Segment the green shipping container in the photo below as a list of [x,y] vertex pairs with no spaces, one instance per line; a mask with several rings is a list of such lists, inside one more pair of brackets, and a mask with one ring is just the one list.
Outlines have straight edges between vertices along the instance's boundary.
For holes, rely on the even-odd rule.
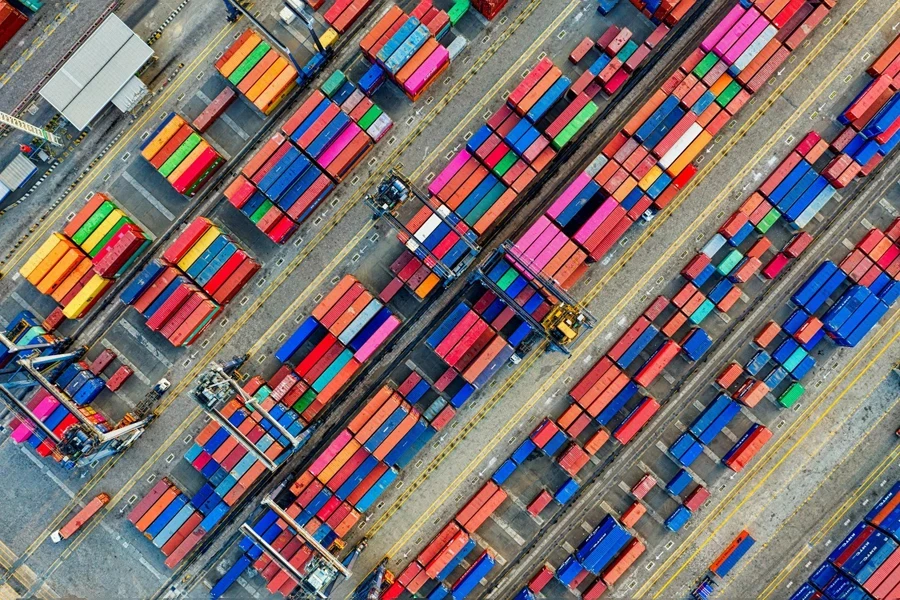
[[251,222],[257,224],[273,205],[273,203],[267,199],[260,206],[250,217]]
[[94,231],[109,215],[115,208],[113,202],[105,201],[100,206],[90,218],[77,230],[72,239],[80,247]]
[[502,177],[516,162],[518,158],[514,151],[510,150],[497,164],[492,171],[499,177]]
[[779,218],[780,218],[781,214],[776,208],[772,208],[766,216],[756,225],[756,229],[761,233],[765,234]]
[[785,408],[791,408],[799,399],[805,391],[803,386],[799,383],[795,382],[778,398],[778,402]]
[[693,73],[695,76],[701,79],[711,70],[718,60],[718,58],[714,53],[710,52],[695,66]]
[[243,79],[259,62],[267,54],[271,47],[267,42],[263,41],[257,45],[255,49],[238,65],[228,78],[233,85],[238,85]]
[[472,210],[468,214],[464,216],[464,220],[468,225],[473,226],[489,209],[500,198],[507,188],[502,182],[498,182]]
[[372,105],[360,119],[358,123],[359,127],[364,130],[368,129],[383,112],[381,108],[376,105]]
[[314,391],[310,389],[305,392],[292,407],[297,413],[301,413],[307,409],[312,403],[315,399],[317,395]]
[[315,392],[321,392],[335,377],[341,369],[349,363],[353,356],[353,352],[346,348],[326,369],[313,383],[311,387]]
[[466,13],[469,9],[471,5],[470,0],[456,0],[448,12],[448,15],[450,23],[455,26]]
[[320,89],[327,97],[331,98],[336,93],[347,80],[345,75],[341,70],[336,70],[322,85]]
[[124,225],[133,222],[127,217],[121,217],[113,227],[100,241],[95,247],[85,250],[91,258],[94,258],[100,251]]
[[734,249],[729,252],[717,267],[717,271],[724,276],[728,275],[743,258],[743,255],[738,250]]
[[158,171],[165,177],[168,177],[195,148],[202,142],[202,137],[194,131],[173,153],[163,164]]
[[553,139],[552,144],[556,150],[560,149],[572,139],[577,133],[588,121],[597,112],[598,108],[596,104],[592,102],[588,103],[557,136]]
[[500,279],[497,283],[500,288],[505,291],[515,281],[518,276],[518,274],[516,270],[510,267],[507,271]]
[[630,58],[639,47],[633,40],[629,40],[623,47],[616,55],[616,59],[617,58],[624,63],[626,61]]
[[732,81],[719,95],[716,99],[716,102],[723,107],[727,106],[734,98],[737,95],[741,88],[740,84],[736,81]]
[[690,315],[690,321],[698,326],[714,309],[715,305],[710,299],[705,299],[703,303]]

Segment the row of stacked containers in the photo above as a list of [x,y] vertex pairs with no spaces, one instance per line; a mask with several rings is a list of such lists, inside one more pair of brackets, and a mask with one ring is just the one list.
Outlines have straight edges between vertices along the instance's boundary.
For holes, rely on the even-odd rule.
[[[827,335],[839,345],[855,346],[867,335],[900,295],[900,245],[896,244],[900,228],[900,218],[883,231],[871,229],[837,266],[829,261],[820,265],[790,298],[797,307],[782,323],[767,322],[753,339],[753,356],[742,365],[731,361],[714,381],[721,393],[701,411],[686,431],[668,449],[668,454],[680,469],[664,488],[672,496],[682,495],[693,481],[690,466],[740,411],[739,403],[750,409],[767,396],[780,407],[791,408],[805,391],[800,381],[816,364],[810,353]],[[663,322],[662,331],[669,339],[690,320],[692,326],[681,346],[691,361],[700,356],[687,352],[688,341],[702,331],[694,327],[715,307],[724,311],[717,303],[762,266],[760,259],[773,245],[764,234],[780,217],[793,230],[801,228],[796,215],[807,211],[813,199],[825,190],[829,199],[834,191],[825,176],[818,176],[822,183],[814,188],[815,175],[803,183],[788,176],[796,165],[818,163],[823,171],[841,157],[843,146],[836,147],[810,132],[783,161],[681,272],[688,281],[671,300],[659,296],[570,393],[580,406],[573,405],[556,422],[572,436],[580,435],[593,416],[602,425],[630,401],[639,388],[624,369],[661,333],[654,322],[670,306],[679,310]],[[721,459],[733,471],[741,471],[772,435],[766,427],[755,422]],[[709,491],[697,484],[665,522],[668,528],[676,532],[709,497]],[[777,270],[760,275],[771,280],[783,270],[788,260],[797,258],[813,239],[807,232],[799,232],[766,266],[777,265]],[[881,121],[886,128],[895,122],[889,102],[882,102],[882,107],[856,126],[859,131]],[[803,207],[794,215],[778,213],[771,195],[777,188]],[[867,158],[856,174],[867,175],[896,144],[898,139],[878,145],[878,159]],[[741,214],[745,220],[761,204],[767,206],[762,214],[777,213],[767,224],[757,218],[742,235]],[[581,575],[569,559],[556,574],[568,586]],[[631,491],[636,500],[641,500],[656,481],[647,474]],[[623,516],[647,511],[636,501]],[[672,341],[664,341],[637,375]],[[747,257],[733,255],[741,245],[752,248]],[[610,436],[602,431],[591,434],[587,447],[601,434],[605,440]],[[553,422],[546,421],[531,435],[540,434]],[[647,402],[642,400],[623,425]],[[828,150],[836,158],[820,160]],[[543,490],[535,501],[549,496]],[[710,308],[697,313],[706,302]],[[708,289],[711,299],[699,289]],[[721,255],[722,261],[710,263]]]
[[[494,363],[493,359],[502,353],[512,356],[515,347],[531,332],[516,316],[514,311],[489,292],[485,292],[471,307],[464,305],[459,308],[440,324],[429,338],[429,344],[448,365],[447,374],[431,384],[420,378],[415,385],[407,386],[408,392],[413,395],[414,400],[419,401],[423,393],[432,398],[437,394],[437,400],[428,400],[426,412],[423,425],[431,420],[431,425],[425,425],[426,437],[422,437],[412,428],[403,436],[410,439],[410,448],[422,447],[437,429],[434,420],[442,428],[446,423],[447,407],[456,410],[472,395],[477,387],[487,382],[503,360]],[[345,465],[344,461],[356,457],[351,464],[355,467],[345,473],[351,478],[361,474],[360,484],[364,483],[363,494],[367,494],[374,488],[381,494],[381,489],[372,487],[389,471],[370,476],[358,470],[365,464],[365,469],[374,468],[374,463],[365,459],[370,450],[352,443],[353,433],[347,430],[328,447],[315,461],[327,461],[322,464],[330,464],[340,453],[344,453],[334,466],[339,469]],[[518,296],[539,317],[549,311],[550,305],[532,288],[524,289],[528,282],[510,264],[502,264],[494,275],[497,280],[503,280],[505,285],[524,292]],[[476,529],[503,501],[506,495],[499,486],[511,472],[509,466],[500,467],[505,472],[496,476],[499,481],[492,481],[494,493],[487,488],[479,493],[467,511],[480,516],[471,524]],[[419,567],[411,566],[399,576],[390,593],[396,595],[411,584],[418,589],[434,578],[425,571],[433,556],[423,556],[415,562]],[[623,442],[630,440],[650,417],[658,406],[652,398],[646,396],[640,406],[634,410],[618,432]],[[268,540],[293,539],[296,535],[283,523],[278,524],[272,514],[268,518],[254,524],[258,533]],[[389,435],[401,422],[413,420],[408,416],[413,412],[402,405],[385,410],[381,417],[385,435]],[[558,426],[548,421],[539,428],[547,430],[535,433],[552,452],[554,444],[557,450],[565,443],[567,436]],[[314,490],[319,502],[329,502],[331,490],[325,492],[313,482],[315,475],[310,473],[298,487],[299,491]],[[233,567],[237,574],[262,556],[262,552],[247,538],[244,543],[250,555]],[[709,344],[707,336],[699,329],[693,334],[696,340],[688,346],[698,358]],[[577,489],[578,483],[573,479],[556,492],[556,498],[561,504],[570,499]],[[578,472],[578,465],[586,462],[581,454],[573,450],[566,453],[565,465],[574,472]],[[467,370],[474,357],[482,357],[483,369],[487,368],[486,376],[481,377],[482,373],[469,372],[467,380]],[[594,452],[601,447],[606,440],[603,435],[597,435],[592,448]],[[321,516],[326,516],[331,508],[344,502],[339,498],[332,501]],[[469,542],[457,539],[453,547],[458,548],[469,546]],[[538,445],[522,449],[522,461]],[[705,51],[702,56],[695,55],[695,64],[687,65],[690,72],[703,58]],[[438,554],[447,550],[446,541],[433,550]],[[687,72],[679,71],[676,77],[679,83],[687,77]],[[460,563],[452,563],[458,552],[451,549],[449,558],[454,567]],[[503,118],[516,113],[511,105]],[[721,31],[719,35],[737,35],[729,30]],[[306,513],[306,519],[317,519],[310,513]],[[390,415],[396,417],[393,422],[386,421]],[[497,146],[503,138],[497,134]],[[456,370],[461,359],[462,370]],[[658,364],[657,368],[660,372],[664,365]],[[467,522],[472,517],[460,517]],[[445,391],[449,399],[441,397]],[[381,406],[374,399],[373,406]],[[696,498],[701,499],[703,495],[698,493]],[[305,496],[303,502],[312,500]],[[437,565],[429,571],[434,573]],[[791,29],[798,27],[795,22]],[[402,463],[394,466],[402,468]],[[312,505],[320,510],[321,506]],[[725,109],[719,105],[719,111]],[[691,507],[697,502],[690,502]],[[421,387],[423,391],[415,391]],[[407,400],[411,405],[415,402]],[[223,582],[228,581],[227,575]],[[680,351],[680,345],[675,352]],[[408,458],[414,456],[414,451]]]
[[258,34],[251,29],[246,29],[216,61],[215,68],[243,96],[264,115],[269,115],[296,86],[298,74],[293,65]]
[[[460,232],[473,244],[484,237],[514,205],[529,184],[599,111],[592,99],[602,87],[597,76],[613,61],[619,62],[610,75],[620,72],[630,76],[669,30],[664,27],[656,29],[640,47],[647,50],[639,53],[629,30],[612,27],[586,49],[583,41],[573,53],[573,63],[585,59],[591,47],[596,46],[599,56],[574,84],[549,58],[542,58],[509,95],[506,102],[467,140],[466,145],[428,185],[429,206],[423,206],[405,225],[413,236],[402,233],[397,236],[407,248],[392,265],[391,270],[395,277],[390,286],[392,294],[405,285],[418,297],[424,299],[438,287],[443,277],[434,270],[437,259],[452,270],[460,268],[468,253],[467,242],[460,238]],[[556,265],[557,280],[564,286],[586,257],[574,256],[574,251],[567,256],[561,254]],[[610,93],[615,93],[623,80]],[[454,224],[452,229],[443,219]]]
[[224,192],[227,199],[274,242],[285,243],[302,222],[306,220],[335,187],[368,153],[392,126],[391,118],[339,72],[340,77],[331,77],[321,89],[313,91],[300,107],[282,126],[282,132],[274,135],[248,160],[237,177]]
[[[373,354],[385,345],[400,326],[399,318],[349,274],[341,280],[312,310],[311,314],[279,348],[275,356],[284,365],[267,381],[255,376],[244,383],[243,389],[294,437],[304,443],[324,408],[346,388]],[[184,458],[204,477],[204,485],[189,499],[193,512],[185,506],[179,514],[184,518],[173,535],[184,534],[178,547],[169,540],[151,536],[167,557],[166,564],[172,569],[193,549],[264,474],[266,466],[225,428],[212,420],[196,437]],[[236,396],[221,409],[222,415],[276,465],[281,465],[296,448],[266,419]],[[341,528],[332,520],[334,527],[342,535],[353,525],[349,521]],[[193,523],[189,518],[195,511],[204,517],[202,523]],[[319,534],[325,536],[328,530],[324,527]],[[174,525],[164,531],[173,532]]]
[[817,600],[827,598],[835,598],[888,600],[900,596],[900,482],[896,482],[891,488],[835,547],[809,577],[791,596],[791,600]]
[[19,270],[19,274],[43,294],[50,296],[62,307],[62,316],[72,319],[81,318],[93,307],[119,276],[123,274],[149,244],[150,240],[140,227],[118,207],[109,195],[95,192],[65,226],[62,232],[55,232],[34,252]]
[[[713,294],[715,302],[701,295],[695,298],[697,290],[680,294],[679,304],[693,298],[693,307],[688,313],[692,315],[698,306],[706,303],[706,308],[695,316],[695,322],[699,322],[718,302],[720,310],[728,310],[735,300],[734,284],[753,273],[759,266],[759,257],[735,255],[734,247],[726,251],[719,268],[706,269],[707,278],[718,270],[717,278],[725,278],[734,271],[737,276],[737,281],[720,282],[714,287],[719,289]],[[786,386],[780,396],[785,401],[792,397],[794,402],[803,388],[787,375],[798,379],[808,372],[814,363],[806,350],[797,351],[790,342],[782,340],[778,357],[773,361],[772,372],[767,378],[773,386],[782,381],[787,381]],[[638,372],[641,385],[649,385],[662,370],[667,362],[682,350],[691,360],[696,360],[712,342],[701,329],[691,329],[680,345],[671,340],[663,343]],[[867,307],[855,308],[856,322],[856,341],[869,330],[883,311],[882,304],[887,305],[893,302],[896,286],[883,276],[880,283],[884,288],[868,289],[866,293],[877,298],[870,299]],[[735,470],[740,470],[762,446],[770,434],[766,428],[760,425],[752,425],[725,458],[725,463]],[[820,185],[813,193],[808,191],[811,181],[807,181],[803,187],[788,186],[794,197],[790,207],[799,202],[799,215],[787,214],[785,220],[794,228],[806,223],[812,214],[824,206],[824,202],[813,203],[827,186]],[[643,397],[634,407],[613,434],[623,442],[627,442],[653,414],[658,406],[652,398]],[[638,386],[633,383],[629,392],[627,386],[629,377],[619,378],[614,375],[595,393],[595,398],[603,393],[605,397],[596,410],[601,411],[615,400],[613,415],[633,398]],[[776,254],[769,262],[779,267],[769,271],[769,277],[774,277],[781,271],[787,259],[794,258],[808,245],[809,239],[801,233],[781,252]],[[685,502],[667,523],[673,530],[679,528],[690,514],[691,510],[699,506],[708,496],[708,491],[697,488],[687,498]],[[640,324],[628,333],[631,338],[620,351],[624,350],[642,334],[641,325],[646,328],[670,303],[664,297],[653,304],[644,319],[648,323]],[[738,233],[734,229],[735,221],[740,221],[740,216],[733,216],[730,223],[724,225],[723,230],[706,250],[728,248],[728,241]],[[581,406],[569,411],[564,420],[567,427],[573,427],[573,432],[577,435],[591,419],[589,415],[584,415]],[[764,383],[748,380],[732,392],[737,397],[750,400],[761,393]],[[790,334],[803,330],[802,336],[812,336],[816,326],[808,314],[805,318],[794,317],[789,330]],[[801,157],[815,148],[821,157],[824,147],[816,134],[803,139],[797,153]],[[773,215],[757,229],[762,234],[781,216],[770,203],[764,213]],[[893,253],[886,244],[882,244],[882,262],[886,264],[893,262]],[[764,238],[753,245],[760,257],[771,244]],[[674,334],[688,318],[679,310],[680,317],[676,317],[670,335]],[[609,367],[609,359],[604,359],[608,363],[594,369],[594,376],[599,379]],[[735,247],[746,239],[749,232],[745,229],[733,242]],[[886,142],[879,148],[881,157],[893,148],[893,144]],[[596,433],[591,435],[590,445],[597,448],[597,435],[608,438],[608,434]],[[775,173],[769,183],[778,186],[784,173]],[[674,489],[685,488],[685,474],[680,474],[680,483],[672,485]],[[571,482],[558,490],[557,495],[568,495],[566,488],[570,486]],[[750,199],[750,204],[761,204],[760,198]],[[737,268],[742,261],[751,265],[743,269]],[[798,217],[805,212],[805,221],[798,224]],[[879,238],[878,234],[872,233],[867,239]],[[645,345],[650,341],[645,337],[640,344]],[[617,379],[617,383],[610,389],[609,383]],[[729,300],[722,306],[721,301],[730,296]],[[838,153],[838,149],[831,147],[832,152]],[[745,228],[742,223],[737,229]],[[833,190],[825,194],[829,197]],[[750,233],[755,226],[750,225]],[[825,142],[824,149],[830,146]],[[508,467],[500,469],[509,471]],[[545,499],[549,496],[543,493]]]
[[143,316],[149,329],[158,332],[174,346],[188,346],[194,342],[222,311],[224,306],[234,298],[259,269],[260,265],[234,242],[230,235],[204,217],[198,217],[181,232],[159,258],[152,261],[140,272],[120,296],[123,303],[133,306]]
[[183,117],[171,112],[140,147],[142,157],[148,161],[173,187],[178,193],[191,197],[195,196],[226,161],[212,145],[208,142]]
[[[107,431],[112,424],[103,413],[95,409],[91,404],[106,390],[117,391],[132,372],[124,365],[106,380],[101,375],[115,358],[115,354],[106,350],[89,364],[84,361],[67,361],[45,375],[57,388],[57,393],[69,399],[76,406],[79,413],[102,431]],[[46,390],[40,389],[25,403],[32,414],[58,437],[62,438],[68,429],[80,423],[79,419]],[[22,311],[14,317],[5,330],[6,338],[21,346],[43,343],[55,344],[40,351],[43,355],[55,353],[63,344],[64,340],[48,332],[29,311]],[[15,444],[29,444],[42,457],[52,456],[58,462],[62,457],[56,451],[56,443],[30,421],[14,418],[9,424],[10,436]],[[8,367],[17,355],[5,349],[0,354],[0,367]],[[131,416],[127,414],[120,424],[125,425],[131,422]],[[67,462],[64,466],[71,469],[75,464]]]

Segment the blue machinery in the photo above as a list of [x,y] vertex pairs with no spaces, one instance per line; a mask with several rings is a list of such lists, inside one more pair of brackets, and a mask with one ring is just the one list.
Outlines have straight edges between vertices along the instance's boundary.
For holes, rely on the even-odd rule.
[[[374,213],[376,218],[383,218],[393,228],[408,238],[405,246],[421,260],[427,258],[434,262],[433,271],[447,284],[464,272],[481,249],[475,242],[473,231],[463,232],[456,221],[451,220],[449,210],[435,205],[431,199],[419,192],[409,180],[395,169],[391,169],[388,174],[378,186],[375,194],[367,195],[364,200]],[[397,209],[408,199],[416,199],[426,207],[463,241],[467,248],[467,254],[453,266],[446,264],[431,251],[397,216]]]
[[[37,329],[43,331],[32,314],[22,311],[4,332],[0,332],[0,399],[7,408],[21,420],[30,424],[36,433],[53,441],[56,447],[54,454],[67,469],[87,465],[123,451],[135,441],[155,418],[153,411],[156,402],[168,386],[168,382],[162,381],[112,430],[100,427],[84,415],[70,396],[52,382],[67,366],[80,359],[84,353],[84,348],[64,352],[71,340],[46,335],[30,336],[26,333]],[[29,409],[26,400],[39,388],[43,388],[79,421],[58,435]]]

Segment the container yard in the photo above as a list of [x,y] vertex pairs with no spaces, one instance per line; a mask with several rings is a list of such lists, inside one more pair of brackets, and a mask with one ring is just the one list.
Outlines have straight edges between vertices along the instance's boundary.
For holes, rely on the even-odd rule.
[[[88,3],[77,9],[10,4],[0,20],[0,103],[4,104],[0,215],[0,475],[5,516],[0,517],[0,588],[4,597],[291,598],[889,598],[896,594],[899,353],[896,302],[900,296],[900,193],[895,186],[900,135],[900,6],[883,0],[570,2],[434,0],[225,3]],[[106,65],[77,86],[93,93],[58,113],[41,88],[82,45],[107,44],[124,63],[144,50],[89,34],[112,12],[154,53],[127,81]],[[96,98],[111,98],[88,128],[73,115],[95,111]]]

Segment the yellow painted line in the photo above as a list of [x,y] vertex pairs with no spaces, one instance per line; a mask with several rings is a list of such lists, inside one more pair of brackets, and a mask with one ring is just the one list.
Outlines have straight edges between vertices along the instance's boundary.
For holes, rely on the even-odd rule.
[[[850,495],[817,532],[800,548],[786,567],[773,579],[760,596],[760,600],[768,598],[781,583],[786,576],[803,560],[824,535],[837,524],[851,507],[855,505],[861,497],[867,493],[876,479],[891,465],[900,452],[900,446],[896,446]],[[857,441],[832,471],[833,472],[844,465],[868,437],[873,430],[883,422],[900,398],[899,396],[884,413],[861,435]],[[826,476],[793,512],[789,517],[779,524],[770,537],[774,538],[831,478]],[[888,378],[886,374],[878,384],[873,385],[867,398]],[[809,456],[814,457],[825,444],[823,443]],[[751,558],[735,575],[739,574],[747,566],[752,562]],[[833,431],[827,438],[826,443],[836,435],[838,431]]]
[[194,80],[191,76],[204,62],[212,51],[237,24],[230,24],[219,32],[197,57],[183,72],[179,73],[181,80],[166,90],[131,127],[125,135],[109,149],[105,156],[94,166],[92,170],[40,224],[10,257],[6,269],[0,272],[0,277],[7,275],[14,270],[18,262],[27,255],[38,240],[42,240],[49,229],[55,226],[58,219],[54,214],[60,214],[66,210],[77,200],[81,199],[84,193],[105,168],[119,153],[147,124],[150,119],[158,116],[159,111],[173,94],[185,84]]
[[[689,544],[715,519],[724,512],[729,502],[734,499],[759,471],[768,466],[777,453],[800,427],[806,417],[814,413],[821,403],[831,395],[900,319],[900,312],[895,312],[872,339],[863,347],[832,381],[806,408],[803,412],[750,470],[742,476],[738,483],[668,559],[646,584],[636,593],[635,598],[645,597],[653,584],[683,554]],[[772,474],[789,458],[791,454],[830,413],[847,392],[846,389],[821,411],[813,422],[771,467],[715,528],[707,535],[694,552],[684,559],[674,573],[652,597],[654,600],[661,597],[668,587],[694,560],[701,551],[728,523],[741,509],[762,487]],[[851,380],[848,389],[857,383],[864,374],[900,336],[899,331],[864,367],[862,371]]]
[[[356,202],[348,202],[317,235],[253,304],[206,353],[201,361],[170,391],[158,408],[158,412],[162,412],[181,395],[206,366],[209,360],[224,347],[255,313],[337,224]],[[81,542],[102,520],[129,492],[131,488],[175,442],[203,411],[198,407],[193,410],[112,499],[100,517],[93,520],[46,571],[46,576],[53,572],[60,562],[72,554]],[[423,120],[417,127],[417,132],[395,151],[387,162],[392,163],[424,130],[446,104],[457,95],[474,75],[540,4],[541,0],[533,0],[517,18],[479,59],[467,73]],[[372,228],[371,220],[317,277],[318,284],[310,285],[291,306],[298,307],[306,298]],[[101,469],[73,500],[73,503],[109,470],[123,455],[117,455],[105,463]],[[292,311],[287,310],[261,339],[268,339],[286,320]],[[56,522],[31,545],[36,549],[56,526]],[[483,98],[469,114],[480,111],[487,102],[493,100],[493,94]],[[67,507],[54,521],[60,521],[71,510]],[[521,67],[518,61],[507,73],[503,81],[508,81],[512,69]],[[451,135],[455,136],[465,124],[464,120]],[[365,186],[357,195],[360,200],[369,186]],[[381,174],[386,173],[390,165],[385,163],[381,169]],[[258,341],[253,347],[254,354],[261,347]],[[373,174],[369,179],[375,182],[380,175]],[[430,156],[436,158],[440,149],[436,149]],[[445,140],[444,147],[450,143]]]
[[[835,69],[780,127],[768,141],[682,234],[617,304],[578,345],[568,360],[555,371],[480,452],[469,463],[457,477],[391,548],[386,554],[390,558],[405,545],[478,466],[566,372],[570,364],[593,347],[597,337],[620,315],[622,311],[656,275],[673,255],[719,207],[742,180],[746,177],[834,79],[841,69]],[[608,271],[585,297],[585,304],[593,300],[624,267],[628,260],[639,251],[674,210],[684,202],[692,190],[709,176],[712,170],[799,76],[846,24],[854,12],[840,22],[834,28],[778,87],[716,155],[700,171],[663,213],[654,220],[641,236],[619,259],[614,267]],[[501,398],[518,380],[544,348],[543,344],[533,351],[529,362],[518,367],[514,373],[459,432],[447,447],[451,450],[458,446],[479,421],[485,417]],[[367,533],[369,537],[382,528],[401,506],[429,477],[451,452],[443,451],[409,485],[392,505]]]

